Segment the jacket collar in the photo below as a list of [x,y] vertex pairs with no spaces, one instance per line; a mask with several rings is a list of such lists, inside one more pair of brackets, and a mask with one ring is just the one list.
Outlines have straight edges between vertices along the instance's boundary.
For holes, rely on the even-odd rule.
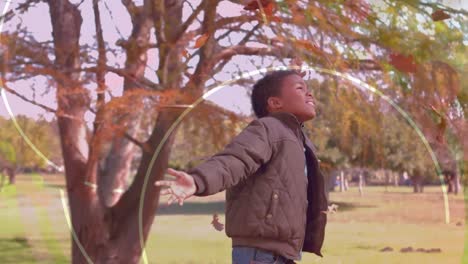
[[305,129],[304,122],[300,122],[295,115],[288,112],[279,111],[277,112],[273,112],[268,115],[276,118],[280,120],[293,130],[296,134],[300,140],[302,140],[304,144],[311,148],[313,155],[316,156],[316,148],[314,144],[309,140],[308,139],[305,133]]
[[275,117],[279,119],[286,124],[291,128],[295,130],[299,128],[302,129],[304,128],[304,122],[300,122],[294,114],[287,112],[282,111],[279,111],[275,112],[269,113],[269,116],[271,116]]

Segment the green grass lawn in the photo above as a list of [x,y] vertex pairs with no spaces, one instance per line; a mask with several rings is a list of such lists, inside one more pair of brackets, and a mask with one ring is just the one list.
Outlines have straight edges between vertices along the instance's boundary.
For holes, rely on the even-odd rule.
[[[334,192],[330,193],[330,200],[339,206],[337,213],[329,214],[322,258],[310,253],[304,253],[302,263],[468,263],[468,259],[462,260],[466,239],[465,226],[465,209],[463,195],[448,194],[448,211],[444,204],[444,196],[440,187],[426,186],[423,194],[413,194],[411,187],[367,187],[362,198],[355,187],[344,193]],[[5,186],[0,193],[0,218],[2,222],[0,232],[0,263],[69,263],[70,238],[60,199],[59,190],[64,186],[62,177],[20,175],[16,186]],[[163,198],[148,241],[146,251],[149,263],[169,264],[174,263],[231,263],[231,241],[223,231],[216,231],[211,224],[212,214],[217,213],[224,224],[224,192],[208,197],[194,197],[182,206],[176,205],[166,206]],[[419,248],[439,248],[441,252],[428,253],[424,252],[400,252],[400,248],[411,247],[415,250]],[[391,247],[394,251],[386,252],[379,251],[385,247]],[[448,212],[450,216],[450,223],[444,223]]]

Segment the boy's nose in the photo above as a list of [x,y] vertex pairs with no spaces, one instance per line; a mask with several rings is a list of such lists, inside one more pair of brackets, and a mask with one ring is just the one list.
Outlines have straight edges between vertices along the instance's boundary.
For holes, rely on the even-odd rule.
[[308,90],[306,96],[310,97],[315,103],[315,98],[311,92],[312,91]]

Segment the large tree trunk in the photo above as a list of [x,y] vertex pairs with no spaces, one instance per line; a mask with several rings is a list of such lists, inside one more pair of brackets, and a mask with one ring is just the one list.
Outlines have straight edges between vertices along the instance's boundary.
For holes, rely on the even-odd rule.
[[[109,169],[101,176],[99,166],[99,147],[88,144],[96,138],[88,139],[86,125],[83,117],[89,106],[90,99],[86,91],[80,84],[79,76],[74,69],[80,68],[79,49],[80,30],[82,19],[77,7],[66,0],[49,0],[55,52],[55,63],[62,73],[56,78],[58,108],[57,115],[66,179],[67,190],[72,226],[72,263],[121,263],[130,264],[139,262],[159,201],[159,189],[153,186],[154,181],[162,179],[167,168],[170,151],[176,132],[175,128],[159,150],[158,147],[169,129],[179,119],[181,109],[168,108],[160,110],[154,129],[145,145],[150,147],[143,150],[142,158],[133,183],[114,206],[108,206],[118,199],[100,199],[96,186],[100,176],[108,177],[108,181],[103,181],[113,188],[121,185],[131,158],[129,143],[121,139],[115,140],[113,148],[120,153],[107,159]],[[143,74],[146,58],[127,58],[127,69],[139,76]],[[136,33],[146,35],[149,30],[145,21],[142,31]],[[131,89],[136,85],[126,79],[126,88]],[[169,63],[164,66],[173,73],[173,66]],[[117,161],[123,161],[117,168],[113,167]],[[170,77],[172,81],[181,79]],[[152,162],[155,155],[158,157]]]
[[[124,94],[139,88],[146,88],[138,80],[144,77],[147,60],[147,49],[150,38],[150,32],[152,28],[152,23],[149,10],[143,6],[131,10],[130,14],[132,17],[133,29],[129,40],[121,43],[126,52],[126,57],[125,68],[126,76],[124,79]],[[107,156],[103,173],[99,179],[99,193],[106,206],[113,206],[118,200],[122,194],[126,186],[126,181],[129,177],[132,162],[135,152],[135,145],[128,139],[120,135],[114,135],[111,148]],[[124,128],[131,137],[136,138],[140,128],[141,118],[143,114],[142,109],[138,109],[134,112],[130,113],[124,117],[128,122]]]
[[400,186],[399,185],[399,178],[400,180],[399,172],[391,172],[393,173],[394,185],[396,187]]
[[460,191],[461,193],[461,185],[459,173],[456,171],[455,170],[454,183],[454,194],[457,195]]
[[[116,238],[113,244],[115,252],[125,252],[125,254],[120,254],[118,263],[138,263],[142,250],[141,243],[146,241],[151,225],[152,225],[159,201],[159,189],[153,186],[154,181],[162,179],[167,169],[171,148],[175,139],[176,129],[173,130],[160,150],[157,149],[168,130],[177,120],[180,115],[179,109],[178,111],[168,109],[160,112],[153,132],[147,143],[154,151],[148,152],[144,152],[137,174],[133,183],[128,190],[111,210],[113,216],[117,221],[111,233]],[[150,163],[154,155],[158,155],[153,164]]]
[[422,192],[422,187],[420,183],[418,182],[413,182],[413,191],[414,193],[418,193]]
[[68,199],[72,228],[72,263],[88,263],[90,259],[94,263],[98,254],[103,252],[104,242],[106,229],[102,222],[103,217],[101,207],[98,201],[93,185],[96,179],[96,171],[94,167],[88,167],[89,148],[86,125],[83,118],[89,104],[89,98],[79,81],[79,74],[73,71],[80,67],[79,50],[79,42],[82,19],[78,8],[67,0],[48,0],[49,4],[53,34],[55,53],[55,63],[61,71],[60,77],[56,77],[57,87],[57,101],[58,105],[57,116],[65,173]]
[[[93,263],[117,263],[128,264],[139,263],[142,253],[142,247],[147,239],[150,228],[153,222],[159,200],[159,188],[155,188],[152,183],[158,179],[162,179],[167,168],[168,161],[175,136],[175,129],[169,136],[160,150],[158,155],[152,165],[151,160],[168,129],[177,119],[180,113],[172,111],[160,113],[152,136],[148,142],[153,146],[154,152],[144,152],[135,180],[128,191],[124,194],[115,206],[108,208],[103,206],[94,190],[83,185],[73,188],[69,188],[70,207],[72,212],[73,229],[76,235],[73,245],[72,263],[88,263],[88,259]],[[79,178],[83,171],[76,170],[67,172],[67,178]]]
[[423,191],[423,181],[424,179],[421,171],[419,170],[415,170],[414,174],[412,178],[413,190],[414,193],[422,193]]
[[340,172],[340,192],[344,192],[344,172],[342,169]]
[[364,195],[363,184],[364,186],[363,173],[361,172],[359,172],[359,181],[358,185],[360,196],[363,196]]

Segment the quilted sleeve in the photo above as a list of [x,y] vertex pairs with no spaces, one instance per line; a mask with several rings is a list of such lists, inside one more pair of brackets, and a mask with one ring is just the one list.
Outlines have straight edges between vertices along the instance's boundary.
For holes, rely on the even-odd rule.
[[255,173],[261,166],[269,161],[272,155],[272,147],[270,143],[265,125],[260,120],[255,119],[240,133],[221,151],[212,156],[197,166],[187,171],[194,179],[197,189],[195,196],[207,196],[217,193],[237,184],[243,179]]

